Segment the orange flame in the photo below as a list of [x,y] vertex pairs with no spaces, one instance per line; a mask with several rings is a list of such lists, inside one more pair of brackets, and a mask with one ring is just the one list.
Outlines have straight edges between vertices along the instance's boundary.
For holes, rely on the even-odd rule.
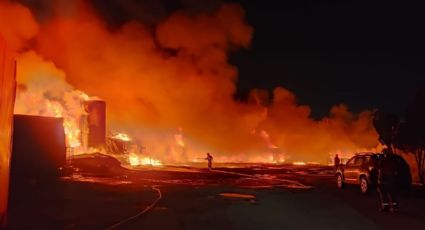
[[123,133],[118,133],[114,135],[113,134],[112,138],[124,141],[131,141],[131,139],[127,134]]
[[131,166],[152,166],[156,167],[161,166],[163,165],[161,161],[148,157],[143,157],[132,153],[130,154],[129,155],[129,162]]
[[[132,138],[124,135],[116,137],[124,141],[143,141],[149,151],[149,155],[164,162],[184,162],[209,152],[214,153],[214,161],[253,162],[313,161],[328,162],[328,153],[343,149],[347,152],[362,148],[375,148],[378,144],[377,134],[372,126],[370,110],[355,115],[344,105],[336,105],[330,110],[329,115],[320,120],[312,120],[310,106],[298,105],[295,94],[282,87],[277,87],[272,94],[264,90],[255,90],[251,92],[246,102],[235,101],[237,69],[228,62],[230,51],[250,46],[254,29],[246,22],[244,9],[236,4],[224,4],[215,11],[207,14],[187,15],[183,11],[173,13],[156,25],[148,26],[138,22],[127,23],[112,31],[90,8],[75,4],[75,10],[65,16],[59,15],[42,24],[37,22],[29,9],[15,1],[0,1],[0,32],[18,53],[17,81],[19,85],[14,113],[45,116],[63,117],[68,147],[81,148],[79,121],[84,112],[80,104],[90,97],[77,89],[102,97],[108,105],[108,120],[111,126],[132,134]],[[184,129],[184,140],[181,131],[175,135],[175,126]],[[84,5],[91,1],[75,1]],[[50,1],[54,4],[62,1]],[[138,165],[142,159],[137,158]],[[20,18],[14,21],[9,18]]]

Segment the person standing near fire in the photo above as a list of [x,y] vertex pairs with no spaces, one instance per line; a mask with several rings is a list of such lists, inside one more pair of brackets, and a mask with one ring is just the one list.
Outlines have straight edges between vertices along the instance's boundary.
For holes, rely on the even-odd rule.
[[207,157],[204,159],[208,161],[208,169],[211,170],[212,169],[212,165],[213,157],[210,153],[207,153]]
[[334,158],[334,164],[335,170],[337,170],[340,164],[340,159],[337,153]]

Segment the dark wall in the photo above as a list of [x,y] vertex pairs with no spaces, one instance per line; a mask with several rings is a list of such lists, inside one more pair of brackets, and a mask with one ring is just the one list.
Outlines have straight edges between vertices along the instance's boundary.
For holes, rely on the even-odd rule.
[[[8,225],[12,228],[19,226],[26,217],[30,216],[34,226],[41,226],[41,223],[49,223],[48,218],[44,215],[42,210],[45,210],[46,205],[51,205],[51,201],[52,197],[61,197],[60,182],[59,177],[61,171],[58,169],[66,164],[66,153],[65,136],[62,118],[43,117],[23,115],[14,115],[14,122],[13,141],[10,174],[10,183],[8,209]],[[56,229],[49,227],[44,227],[41,229]]]
[[12,181],[19,178],[25,180],[29,178],[42,180],[50,178],[54,178],[58,176],[58,168],[65,165],[66,161],[66,154],[65,135],[63,125],[63,118],[57,118],[21,115],[14,115],[14,124],[13,143],[11,167],[11,183],[21,183],[21,181]]

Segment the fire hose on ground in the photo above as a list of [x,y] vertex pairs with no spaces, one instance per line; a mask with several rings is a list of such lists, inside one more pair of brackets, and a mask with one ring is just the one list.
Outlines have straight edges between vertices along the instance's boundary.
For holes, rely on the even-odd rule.
[[106,228],[105,229],[105,230],[109,230],[116,229],[121,226],[133,220],[142,216],[147,213],[155,207],[158,202],[162,199],[162,194],[160,189],[156,186],[152,186],[152,190],[156,191],[158,195],[158,197],[149,205],[140,212],[121,221]]
[[311,186],[305,185],[297,181],[279,178],[264,178],[259,176],[241,173],[225,171],[221,170],[217,170],[213,169],[212,172],[223,173],[227,174],[236,175],[249,178],[254,180],[258,180],[262,181],[266,180],[279,182],[291,184],[294,187],[306,189],[311,188]]
[[[135,215],[129,217],[117,223],[106,228],[105,229],[105,230],[109,230],[116,229],[121,226],[133,220],[142,216],[154,208],[158,202],[162,199],[162,194],[160,189],[156,186],[152,186],[152,189],[156,191],[158,195],[158,196],[153,202],[140,212]],[[265,178],[254,175],[245,174],[241,173],[233,172],[218,170],[210,170],[213,172],[229,174],[247,177],[254,180],[268,180],[275,181],[292,184],[299,188],[311,188],[311,186],[305,185],[297,181],[289,180],[285,179],[269,178]]]

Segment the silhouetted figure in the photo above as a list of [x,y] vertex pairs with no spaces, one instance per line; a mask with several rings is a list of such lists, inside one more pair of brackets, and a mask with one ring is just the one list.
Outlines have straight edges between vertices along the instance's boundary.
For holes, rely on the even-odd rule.
[[337,153],[334,158],[334,162],[335,170],[337,170],[340,164],[340,159]]
[[213,158],[211,154],[209,153],[207,153],[207,157],[204,159],[208,161],[208,169],[211,170],[212,168],[212,164]]
[[386,211],[395,212],[398,208],[398,204],[396,198],[398,176],[399,172],[398,167],[398,162],[396,158],[390,149],[387,148],[383,150],[383,158],[379,162],[377,167],[378,169],[378,189],[380,200],[380,211]]

